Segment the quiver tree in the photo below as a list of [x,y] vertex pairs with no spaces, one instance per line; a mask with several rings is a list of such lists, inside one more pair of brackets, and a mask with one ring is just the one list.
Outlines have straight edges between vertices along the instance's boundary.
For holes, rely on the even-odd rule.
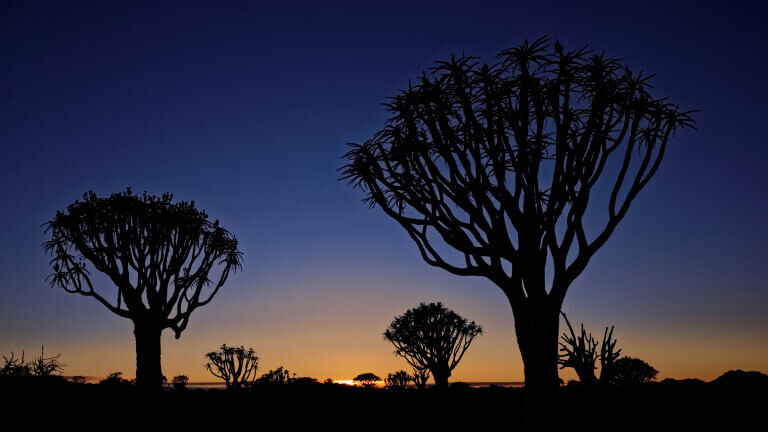
[[429,369],[420,367],[419,368],[413,367],[412,379],[416,388],[421,389],[425,389],[428,381],[430,377],[430,373]]
[[224,345],[217,351],[207,353],[205,356],[209,361],[204,367],[215,376],[224,380],[225,384],[228,389],[239,389],[254,382],[258,365],[258,358],[252,348],[246,350],[243,346],[239,347],[228,347]]
[[[341,178],[365,192],[368,204],[379,207],[407,231],[427,263],[460,276],[483,276],[501,288],[509,301],[515,320],[516,335],[524,364],[529,420],[538,426],[560,421],[557,371],[559,313],[568,288],[628,212],[631,203],[656,172],[676,129],[694,124],[689,113],[663,98],[655,98],[648,92],[650,76],[632,72],[618,60],[595,54],[585,48],[568,51],[545,37],[501,52],[495,66],[464,56],[441,62],[385,104],[391,116],[384,128],[362,144],[350,144]],[[585,218],[590,202],[598,202],[607,218],[604,225],[585,230]],[[605,194],[603,200],[590,200],[592,195]]]
[[[48,278],[52,286],[59,286],[68,292],[94,298],[118,316],[133,320],[136,343],[136,383],[141,388],[160,389],[162,381],[160,344],[162,331],[169,327],[178,339],[189,323],[190,315],[196,308],[208,304],[223,285],[230,274],[241,266],[241,255],[236,238],[216,222],[210,222],[206,213],[195,208],[193,202],[172,202],[172,195],[166,193],[161,197],[132,194],[129,187],[126,192],[114,194],[107,198],[98,198],[94,192],[85,193],[82,201],[76,201],[63,212],[59,211],[54,219],[43,225],[52,238],[43,244],[46,252],[52,256],[51,264],[54,271]],[[111,282],[93,281],[86,262],[109,278]]]
[[565,313],[561,313],[571,334],[565,333],[561,336],[559,360],[560,368],[570,367],[574,369],[578,376],[581,383],[585,385],[591,385],[597,382],[595,374],[595,362],[599,358],[601,366],[600,383],[609,382],[614,361],[619,357],[621,350],[615,351],[616,341],[613,337],[613,325],[609,330],[606,326],[599,355],[597,351],[598,343],[591,334],[585,331],[583,324],[581,326],[581,334],[577,337]]
[[445,390],[448,386],[448,379],[470,345],[475,336],[482,334],[483,330],[481,326],[460,316],[452,310],[444,307],[441,302],[428,304],[422,303],[416,308],[407,310],[404,314],[395,318],[384,333],[384,339],[392,343],[396,349],[395,354],[404,357],[411,366],[418,370],[429,370],[434,378],[436,387]]
[[394,373],[389,373],[384,382],[386,388],[392,390],[404,390],[407,386],[413,379],[405,370],[401,370]]

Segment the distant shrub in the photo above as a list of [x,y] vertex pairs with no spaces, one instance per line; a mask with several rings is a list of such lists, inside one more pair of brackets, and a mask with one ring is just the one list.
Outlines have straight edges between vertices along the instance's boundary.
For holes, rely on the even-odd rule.
[[185,390],[187,386],[189,379],[189,377],[185,375],[177,375],[179,376],[174,376],[172,380],[173,388],[177,390]]
[[266,373],[256,380],[255,384],[263,386],[270,385],[280,385],[291,384],[295,378],[295,372],[292,378],[289,371],[281,366],[274,370],[270,370]]
[[629,357],[622,357],[615,361],[612,367],[612,374],[609,383],[619,385],[629,385],[650,382],[655,380],[658,371],[644,361],[640,359]]
[[41,350],[41,355],[33,360],[28,364],[30,373],[36,376],[50,376],[56,374],[56,373],[61,374],[65,365],[59,361],[60,354],[49,358],[44,357],[44,346]]
[[31,375],[30,367],[24,360],[24,351],[20,359],[16,358],[13,352],[11,350],[10,358],[3,356],[4,361],[4,365],[0,370],[0,376],[18,377]]
[[115,386],[127,386],[132,385],[132,380],[127,380],[121,377],[122,372],[113,372],[109,373],[107,377],[99,382],[100,385]]
[[[466,390],[470,389],[470,385],[467,383],[458,381],[456,382],[451,383],[450,388],[450,389],[455,390]],[[493,385],[490,387],[499,387]]]
[[84,376],[75,376],[71,377],[70,381],[77,384],[85,384],[86,382],[86,377]]
[[406,371],[402,370],[393,373],[389,373],[386,379],[384,380],[385,388],[392,390],[404,390],[407,386],[413,379]]
[[366,388],[372,388],[376,387],[377,382],[381,381],[380,377],[372,373],[364,373],[357,376],[353,379],[353,384]]

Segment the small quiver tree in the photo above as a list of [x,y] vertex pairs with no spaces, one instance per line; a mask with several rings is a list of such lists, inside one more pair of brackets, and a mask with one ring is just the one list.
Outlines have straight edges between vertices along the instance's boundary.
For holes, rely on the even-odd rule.
[[[128,188],[126,192],[113,194],[107,198],[99,198],[92,191],[83,195],[83,201],[76,201],[64,212],[58,211],[54,219],[44,224],[51,237],[44,245],[45,251],[53,257],[50,263],[54,272],[48,278],[52,286],[58,286],[69,292],[94,298],[114,313],[133,322],[136,345],[136,384],[141,389],[160,390],[162,384],[160,335],[165,328],[172,329],[177,339],[188,325],[191,313],[197,308],[208,304],[223,285],[231,273],[242,265],[237,239],[217,222],[209,222],[207,213],[196,209],[193,202],[172,202],[173,195],[167,193],[160,197],[146,195],[136,196]],[[109,278],[109,282],[93,280],[85,261]]]
[[446,389],[448,385],[448,379],[470,345],[475,336],[482,334],[483,330],[481,326],[467,320],[439,302],[429,304],[421,303],[419,307],[407,311],[402,315],[394,319],[384,334],[384,339],[392,343],[396,349],[395,354],[402,356],[413,368],[420,370],[427,369],[432,373],[437,389]]
[[406,371],[402,370],[394,373],[389,373],[386,379],[384,380],[385,388],[392,390],[404,390],[407,386],[413,379]]
[[215,376],[224,380],[225,384],[228,389],[239,389],[245,386],[249,386],[255,380],[255,374],[258,367],[258,358],[252,348],[246,350],[242,345],[240,348],[223,346],[217,351],[207,353],[205,356],[209,361],[205,367],[209,371]]
[[577,337],[565,313],[561,313],[571,334],[565,333],[561,336],[559,360],[560,370],[570,366],[577,374],[582,385],[592,385],[598,382],[595,373],[595,362],[599,358],[601,366],[600,383],[606,382],[610,378],[613,363],[618,357],[622,350],[614,351],[617,341],[612,337],[613,327],[609,331],[606,326],[599,355],[597,351],[598,343],[591,334],[585,331],[583,324],[581,326],[581,334]]
[[418,368],[414,367],[413,372],[412,379],[416,388],[421,389],[425,389],[428,381],[431,375],[429,369],[425,368]]

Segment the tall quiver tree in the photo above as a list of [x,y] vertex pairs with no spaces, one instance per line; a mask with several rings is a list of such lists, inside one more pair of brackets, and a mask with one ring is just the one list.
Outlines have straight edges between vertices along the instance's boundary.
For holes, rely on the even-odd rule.
[[[236,238],[216,222],[210,222],[205,212],[195,209],[194,202],[172,202],[172,195],[165,193],[162,197],[133,195],[129,187],[126,192],[114,194],[107,198],[98,198],[94,192],[85,193],[82,201],[76,201],[63,212],[59,211],[54,219],[44,224],[51,239],[44,243],[45,251],[51,255],[53,272],[48,278],[52,286],[59,286],[68,292],[93,297],[115,314],[133,321],[136,346],[136,383],[141,389],[160,389],[162,382],[160,341],[162,330],[171,328],[177,339],[188,325],[191,313],[197,308],[209,303],[233,271],[241,266],[241,255]],[[93,283],[86,261],[111,280],[112,284]]]
[[[508,298],[515,320],[516,335],[524,364],[529,421],[537,426],[558,421],[558,376],[557,372],[559,314],[567,289],[624,218],[634,198],[656,172],[671,138],[679,127],[692,126],[691,111],[683,112],[665,99],[653,98],[648,91],[648,76],[633,73],[618,60],[592,54],[585,48],[569,51],[543,38],[500,52],[498,64],[490,66],[471,57],[458,57],[441,63],[385,104],[391,116],[385,128],[362,144],[350,144],[342,177],[366,193],[365,201],[380,208],[408,232],[426,262],[457,275],[485,277],[501,288]],[[598,219],[584,223],[592,194],[604,194]],[[551,283],[547,284],[546,267],[551,266]],[[455,253],[445,253],[452,248],[460,253],[458,260]],[[602,227],[594,225],[607,218]]]

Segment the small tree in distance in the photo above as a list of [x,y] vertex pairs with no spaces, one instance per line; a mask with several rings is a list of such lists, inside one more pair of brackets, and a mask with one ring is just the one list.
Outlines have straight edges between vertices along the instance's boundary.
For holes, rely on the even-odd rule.
[[243,346],[239,347],[228,347],[224,344],[218,351],[210,352],[204,356],[210,361],[204,367],[215,376],[224,380],[225,384],[228,389],[239,389],[252,383],[255,379],[255,374],[258,367],[258,358],[252,348],[246,350]]
[[599,382],[605,383],[610,381],[615,360],[619,357],[621,350],[615,351],[617,341],[613,337],[613,327],[605,329],[600,351],[597,352],[597,342],[591,334],[587,334],[582,323],[580,336],[577,337],[565,313],[561,313],[571,334],[564,333],[560,338],[564,341],[560,343],[561,351],[559,358],[560,368],[570,367],[574,369],[582,385],[591,385],[598,382],[595,373],[595,363],[599,357],[601,368],[601,372]]
[[413,379],[406,371],[402,370],[394,373],[389,373],[387,377],[384,382],[386,388],[392,390],[404,390],[407,386]]
[[[52,239],[44,243],[45,251],[53,257],[50,263],[54,271],[48,278],[52,286],[58,286],[69,292],[92,297],[117,315],[133,321],[136,346],[136,383],[142,389],[160,390],[162,384],[160,335],[165,328],[173,329],[177,340],[188,325],[191,313],[197,308],[208,304],[223,285],[231,273],[241,266],[241,255],[236,238],[220,226],[218,221],[210,222],[206,213],[195,208],[193,202],[172,202],[173,195],[167,193],[160,197],[146,195],[136,196],[128,188],[126,192],[113,194],[107,198],[98,198],[94,192],[84,193],[82,202],[76,201],[64,211],[57,212],[55,218],[44,224]],[[86,267],[86,260],[98,271],[108,276],[113,286],[97,286],[92,283],[90,271]],[[219,276],[213,277],[213,268],[220,268]]]
[[629,385],[645,383],[655,381],[658,371],[643,360],[637,358],[627,357],[621,357],[613,365],[611,377],[607,382],[618,385]]
[[425,389],[428,381],[430,377],[430,373],[429,369],[425,368],[418,368],[414,367],[413,372],[412,379],[417,389]]
[[189,381],[189,377],[185,375],[178,375],[173,377],[172,381],[173,387],[176,390],[185,390]]
[[482,334],[483,329],[473,321],[470,322],[439,302],[427,304],[422,303],[417,307],[409,310],[399,317],[395,317],[389,327],[384,333],[384,339],[392,343],[396,348],[395,353],[405,358],[408,363],[417,370],[429,370],[433,376],[437,389],[444,389],[448,388],[448,379],[470,345],[475,336]]
[[375,388],[378,382],[381,381],[381,378],[373,373],[364,373],[360,374],[353,379],[353,383],[360,386],[364,388]]

